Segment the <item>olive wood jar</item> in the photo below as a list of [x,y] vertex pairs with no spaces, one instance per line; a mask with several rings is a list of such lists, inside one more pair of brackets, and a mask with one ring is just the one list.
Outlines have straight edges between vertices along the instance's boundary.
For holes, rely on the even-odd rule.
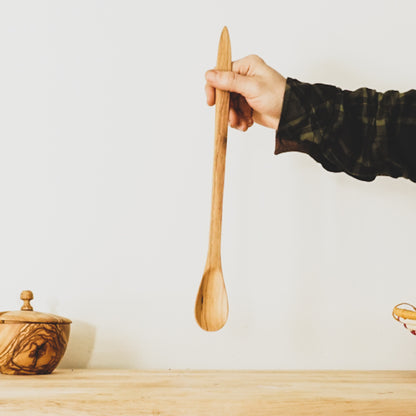
[[58,316],[34,311],[30,303],[34,294],[30,291],[23,291],[20,296],[24,303],[20,311],[12,311],[0,312],[0,372],[4,374],[49,374],[56,368],[65,352],[69,337],[71,320]]

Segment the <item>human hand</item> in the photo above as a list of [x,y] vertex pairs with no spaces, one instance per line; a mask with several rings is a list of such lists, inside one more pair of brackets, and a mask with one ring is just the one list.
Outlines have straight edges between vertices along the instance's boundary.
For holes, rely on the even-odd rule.
[[206,72],[206,78],[207,82],[205,89],[207,99],[207,103],[211,106],[215,104],[215,88],[231,92],[230,99],[229,125],[234,128],[245,131],[255,123],[277,130],[279,124],[286,84],[286,79],[279,73],[269,66],[259,57],[255,55],[251,55],[232,63],[232,71],[224,71],[210,70]]

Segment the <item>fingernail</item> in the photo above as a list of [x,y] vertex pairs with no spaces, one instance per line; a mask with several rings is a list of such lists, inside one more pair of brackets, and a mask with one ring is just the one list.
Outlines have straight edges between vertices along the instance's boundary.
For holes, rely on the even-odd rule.
[[206,80],[209,81],[214,81],[216,77],[217,73],[218,72],[214,70],[210,70],[206,72]]

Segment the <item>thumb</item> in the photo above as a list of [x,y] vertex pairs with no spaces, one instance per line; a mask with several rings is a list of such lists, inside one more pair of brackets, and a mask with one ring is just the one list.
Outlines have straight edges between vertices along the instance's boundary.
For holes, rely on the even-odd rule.
[[248,76],[238,74],[232,71],[228,71],[208,70],[205,76],[207,81],[212,87],[220,89],[226,91],[235,92],[240,94],[246,97],[253,95],[254,90],[256,86],[256,82],[252,78]]

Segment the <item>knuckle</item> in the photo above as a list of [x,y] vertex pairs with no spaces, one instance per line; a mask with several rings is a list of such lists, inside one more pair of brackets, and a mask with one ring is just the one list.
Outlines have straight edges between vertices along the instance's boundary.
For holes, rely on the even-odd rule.
[[252,54],[247,57],[249,58],[251,62],[256,63],[260,63],[264,62],[262,58],[259,56],[255,54]]
[[225,78],[226,84],[230,87],[234,87],[237,82],[237,74],[234,72],[230,71],[225,74]]

